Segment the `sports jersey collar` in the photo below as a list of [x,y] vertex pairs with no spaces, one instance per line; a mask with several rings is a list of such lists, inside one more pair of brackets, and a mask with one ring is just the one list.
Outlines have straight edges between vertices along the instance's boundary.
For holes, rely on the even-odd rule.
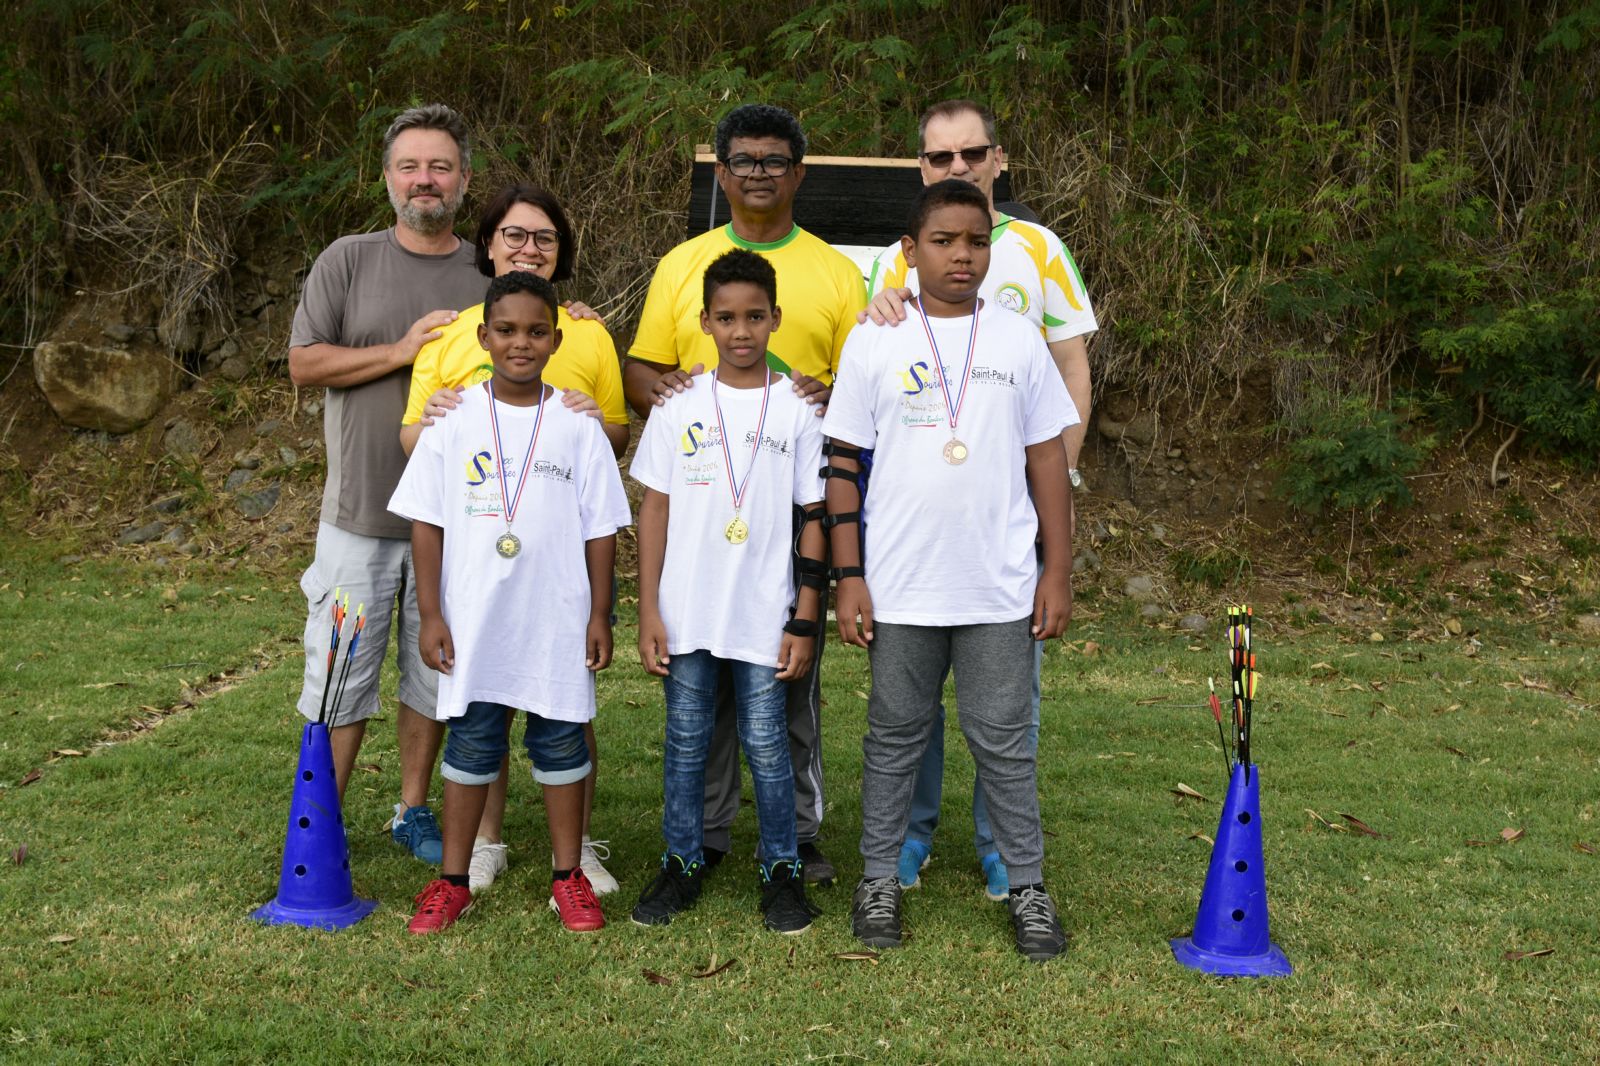
[[776,241],[764,243],[751,242],[743,239],[734,232],[733,226],[731,222],[724,226],[725,235],[735,245],[740,248],[757,252],[764,252],[773,251],[783,247],[794,240],[802,230],[798,225],[793,225],[789,233]]

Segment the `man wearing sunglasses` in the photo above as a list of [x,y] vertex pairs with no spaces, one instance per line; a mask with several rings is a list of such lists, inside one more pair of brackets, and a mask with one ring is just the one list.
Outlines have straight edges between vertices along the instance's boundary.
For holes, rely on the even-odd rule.
[[[782,327],[772,333],[766,362],[823,415],[843,343],[866,299],[860,271],[847,257],[793,222],[793,202],[804,175],[805,134],[793,114],[773,105],[749,104],[735,108],[720,121],[715,134],[716,179],[731,209],[731,222],[678,245],[658,262],[624,370],[624,390],[630,406],[643,417],[676,391],[707,386],[699,375],[717,368],[717,348],[701,327],[704,271],[711,262],[734,247],[756,251],[770,262],[776,273]],[[813,668],[807,677],[787,682],[789,738],[794,770],[799,855],[807,882],[832,882],[836,872],[816,844],[824,807],[820,735],[820,665],[823,643],[819,634]],[[723,685],[706,773],[704,847],[708,866],[717,864],[730,848],[730,828],[740,804],[738,749],[732,701]]]
[[[1070,253],[1052,231],[995,208],[994,187],[1005,161],[992,112],[978,102],[957,99],[934,104],[921,116],[919,162],[924,185],[952,178],[976,184],[989,200],[992,222],[990,267],[979,292],[985,313],[1002,308],[1023,315],[1040,330],[1082,420],[1062,432],[1071,483],[1076,490],[1083,482],[1077,466],[1091,407],[1091,380],[1085,338],[1098,327],[1083,280]],[[929,857],[942,795],[944,721],[940,713],[919,771],[907,833],[900,857],[898,875],[903,888],[916,888]],[[916,270],[909,270],[898,242],[879,255],[869,279],[872,302],[859,319],[894,325],[906,320],[905,304],[917,288]],[[973,806],[976,848],[990,900],[1006,900],[1010,882],[989,825],[981,788],[975,788]],[[1036,649],[1031,744],[1038,746],[1042,644]]]

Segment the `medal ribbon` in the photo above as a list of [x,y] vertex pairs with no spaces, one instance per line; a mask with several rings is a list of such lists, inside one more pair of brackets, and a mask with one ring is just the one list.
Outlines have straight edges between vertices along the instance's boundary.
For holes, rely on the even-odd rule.
[[750,476],[753,471],[761,441],[771,388],[771,371],[767,375],[767,382],[764,387],[762,403],[754,440],[751,459],[742,484],[734,478],[727,431],[721,410],[717,390],[717,373],[712,371],[712,392],[721,446],[723,451],[732,501],[736,517],[742,506],[742,500],[749,483]]
[[956,429],[970,378],[970,373],[974,354],[979,312],[982,304],[981,300],[975,304],[965,359],[965,365],[953,406],[940,353],[929,324],[927,315],[918,307],[918,313],[939,372],[939,378],[947,412],[948,424],[953,436]]
[[503,451],[497,416],[492,380],[485,382],[490,400],[490,418],[493,431],[497,467],[505,521],[509,531],[525,487],[530,464],[541,428],[544,403],[543,388],[541,384],[541,397],[536,409],[535,424],[525,458],[521,467],[514,495],[507,496],[506,473],[502,457]]

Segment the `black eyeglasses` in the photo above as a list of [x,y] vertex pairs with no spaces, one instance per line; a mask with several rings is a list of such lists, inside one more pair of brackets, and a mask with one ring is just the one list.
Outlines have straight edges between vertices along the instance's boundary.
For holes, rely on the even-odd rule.
[[790,157],[776,154],[763,157],[759,159],[745,154],[730,156],[724,163],[730,173],[740,178],[752,176],[758,169],[768,176],[777,177],[784,176],[790,169],[793,161]]
[[503,226],[497,230],[507,247],[513,249],[519,249],[525,246],[531,237],[536,248],[543,252],[553,252],[558,249],[560,242],[560,235],[556,230],[550,229],[531,230],[518,226]]
[[976,166],[986,160],[990,152],[999,146],[991,144],[962,148],[958,151],[942,150],[920,153],[920,157],[935,169],[945,169],[953,164],[955,156],[959,154],[964,162],[970,166]]

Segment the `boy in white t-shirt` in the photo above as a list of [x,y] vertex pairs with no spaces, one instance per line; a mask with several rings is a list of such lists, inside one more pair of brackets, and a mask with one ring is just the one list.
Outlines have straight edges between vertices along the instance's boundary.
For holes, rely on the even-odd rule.
[[[847,340],[824,425],[830,452],[827,504],[838,587],[836,609],[842,640],[869,649],[872,671],[862,788],[864,875],[853,897],[854,934],[870,946],[898,946],[902,940],[898,859],[905,836],[915,777],[948,668],[954,671],[960,724],[976,762],[1000,853],[1011,875],[1009,903],[1018,951],[1038,962],[1060,955],[1067,941],[1042,878],[1043,845],[1034,754],[1029,744],[1033,642],[1061,635],[1071,614],[1069,488],[1061,431],[1078,417],[1037,329],[1017,314],[985,307],[977,296],[988,266],[991,228],[986,197],[970,183],[950,179],[923,188],[901,244],[923,287],[907,328],[860,325]],[[872,486],[864,501],[855,480],[861,448],[874,448]],[[1043,542],[1043,573],[1036,571],[1035,535]],[[865,524],[864,544],[853,522]]]
[[456,412],[423,432],[388,508],[412,521],[422,658],[440,674],[438,716],[449,725],[441,771],[445,782],[442,876],[419,893],[411,933],[445,930],[472,905],[467,871],[484,802],[509,747],[508,710],[528,711],[524,743],[543,791],[555,867],[549,904],[570,931],[603,928],[605,919],[580,864],[583,785],[591,764],[582,726],[595,714],[594,673],[610,664],[612,643],[609,614],[616,534],[631,518],[613,453],[597,422],[565,407],[541,374],[562,339],[556,323],[557,296],[548,282],[530,273],[513,272],[494,279],[488,290],[478,339],[493,360],[493,378],[464,394]]
[[[664,925],[699,898],[704,876],[704,791],[719,675],[731,681],[740,740],[753,781],[760,831],[761,906],[766,928],[793,935],[809,928],[814,911],[806,899],[798,851],[786,709],[787,681],[806,676],[814,657],[825,577],[820,478],[822,428],[810,409],[766,363],[768,337],[780,324],[775,271],[762,255],[733,249],[712,262],[704,272],[702,328],[717,344],[719,362],[709,387],[678,392],[652,411],[630,471],[646,487],[639,515],[639,652],[646,671],[663,678],[666,708],[663,831],[666,847],[656,876],[631,915],[638,925]],[[792,515],[796,505],[806,509],[808,519],[795,540]]]

